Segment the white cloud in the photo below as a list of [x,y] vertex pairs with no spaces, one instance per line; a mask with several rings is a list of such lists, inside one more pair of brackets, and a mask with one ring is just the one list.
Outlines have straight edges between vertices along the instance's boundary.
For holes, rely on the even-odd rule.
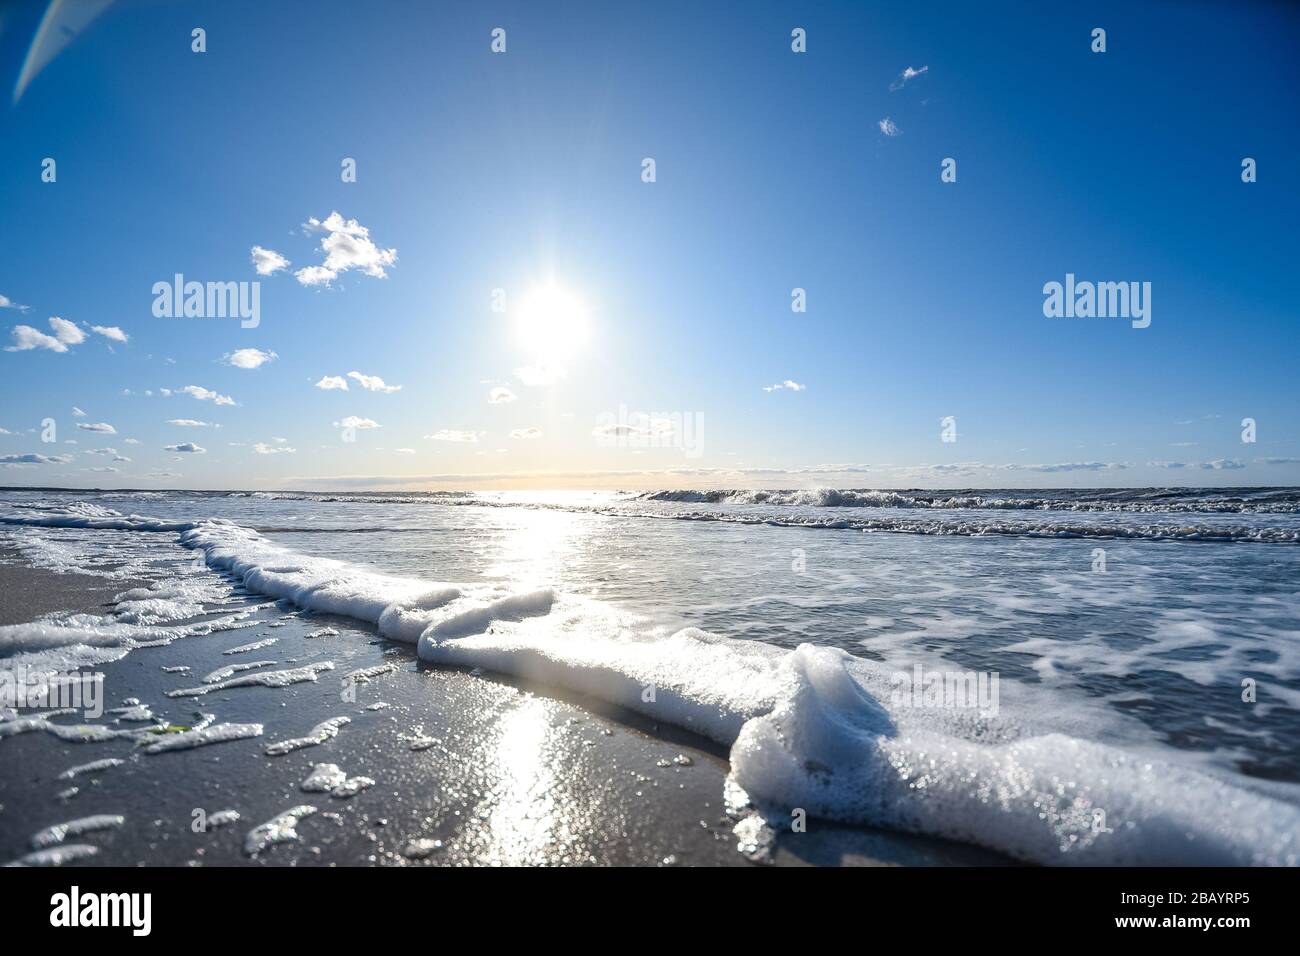
[[178,391],[202,401],[212,400],[217,406],[232,406],[236,404],[232,398],[200,386],[188,385]]
[[54,329],[56,338],[66,345],[82,344],[85,340],[85,333],[74,322],[56,316],[48,318],[49,324]]
[[878,121],[878,127],[883,134],[890,137],[895,137],[901,134],[901,130],[897,126],[888,116]]
[[348,391],[348,386],[347,382],[342,376],[326,376],[316,383],[314,387],[324,390],[341,390]]
[[598,439],[617,439],[621,438],[642,439],[662,439],[672,434],[674,430],[672,419],[645,415],[639,415],[637,423],[614,423],[596,426],[592,431],[592,435]]
[[33,453],[0,456],[0,464],[67,464],[73,461],[73,456],[49,456]]
[[27,325],[14,326],[11,333],[14,344],[4,349],[11,352],[41,349],[62,353],[68,351],[68,346],[79,344],[85,341],[85,333],[73,323],[58,316],[48,318],[49,325],[55,334],[49,335]]
[[119,327],[108,327],[95,325],[90,327],[92,332],[103,336],[111,340],[121,343],[127,343],[130,337]]
[[262,442],[254,443],[253,449],[255,453],[262,455],[267,455],[283,453],[287,453],[291,454],[296,453],[296,449],[285,446],[275,446]]
[[402,385],[387,385],[381,377],[368,375],[355,371],[348,372],[348,377],[356,381],[366,390],[385,393],[393,393],[401,390]]
[[107,434],[116,434],[116,429],[110,424],[101,422],[99,423],[78,423],[77,428],[83,430]]
[[134,438],[126,438],[122,441],[127,444],[136,445],[140,444],[139,440]]
[[327,285],[336,277],[336,273],[322,266],[311,266],[299,270],[294,274],[300,284],[308,286],[323,284]]
[[349,416],[338,422],[334,422],[334,427],[361,429],[370,429],[383,427],[378,423],[369,419],[356,416]]
[[15,302],[4,295],[0,294],[0,308],[6,308],[15,309],[22,312],[29,311],[29,306],[23,305]]
[[491,389],[488,399],[489,403],[495,405],[509,403],[514,401],[518,398],[510,389],[504,386],[498,386]]
[[792,380],[788,379],[780,383],[769,386],[763,386],[764,392],[771,392],[781,390],[801,391],[806,390],[807,386],[796,382]]
[[550,365],[532,365],[514,369],[514,374],[524,385],[532,387],[553,385],[564,379],[568,373],[562,367]]
[[386,278],[385,268],[396,264],[397,249],[380,249],[369,237],[369,230],[356,220],[345,220],[336,210],[323,221],[310,217],[305,228],[314,231],[324,231],[326,235],[321,242],[321,249],[327,254],[323,265],[304,268],[294,274],[302,285],[327,285],[342,272],[355,268],[374,278]]
[[27,325],[18,325],[12,329],[11,334],[14,344],[5,347],[5,351],[13,352],[37,349],[44,349],[56,352],[68,352],[67,347],[55,338]]
[[183,427],[210,427],[210,423],[204,421],[191,419],[173,419],[167,421],[167,424]]
[[1042,464],[1032,464],[1008,466],[1017,469],[1046,473],[1082,471],[1122,470],[1128,467],[1126,464],[1114,462],[1103,462],[1091,461],[1089,462],[1077,462]]
[[271,275],[278,271],[285,269],[290,265],[290,261],[277,252],[256,245],[251,248],[251,261],[258,275]]
[[403,454],[412,455],[416,454],[416,450],[411,448],[397,448],[393,450],[397,453]]
[[223,361],[227,364],[241,369],[250,370],[255,369],[278,358],[277,352],[269,351],[264,351],[254,348],[242,348],[227,354],[223,356]]
[[185,442],[176,444],[165,446],[165,450],[179,453],[202,454],[206,453],[206,449],[192,442]]
[[78,418],[82,417],[86,417],[86,412],[85,412],[77,406],[73,406],[72,411],[73,416]]
[[1199,468],[1206,470],[1236,470],[1246,468],[1245,464],[1240,459],[1219,459],[1200,463]]
[[424,437],[429,440],[469,443],[478,443],[481,437],[486,435],[486,432],[478,432],[465,430],[443,429]]
[[928,72],[928,65],[923,65],[919,70],[909,66],[900,73],[898,78],[889,85],[890,92],[902,89],[909,80]]
[[509,434],[512,439],[537,439],[542,437],[542,431],[535,427],[529,427],[522,429],[514,429]]

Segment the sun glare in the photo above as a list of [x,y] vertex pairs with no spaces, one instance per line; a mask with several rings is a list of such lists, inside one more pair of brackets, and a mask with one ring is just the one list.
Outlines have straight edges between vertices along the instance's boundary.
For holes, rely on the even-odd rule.
[[516,312],[515,331],[520,344],[538,356],[558,356],[571,353],[585,342],[589,332],[588,319],[585,305],[576,294],[553,281],[532,290],[523,297]]

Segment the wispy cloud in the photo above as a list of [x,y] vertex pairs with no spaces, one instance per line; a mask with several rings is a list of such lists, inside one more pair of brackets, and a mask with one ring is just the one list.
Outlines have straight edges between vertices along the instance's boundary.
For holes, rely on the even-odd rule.
[[1126,463],[1089,461],[1087,462],[1077,462],[1042,464],[1011,465],[1006,467],[1013,469],[1047,473],[1082,471],[1122,470],[1128,467]]
[[401,390],[402,385],[387,385],[381,377],[368,375],[355,371],[350,371],[347,376],[356,381],[360,386],[368,391],[386,393],[394,393]]
[[25,312],[29,310],[29,306],[17,303],[11,299],[4,295],[0,294],[0,309],[4,308],[13,309],[21,312]]
[[186,419],[182,418],[178,419],[167,420],[167,424],[183,427],[211,427],[210,423],[204,421],[192,419]]
[[878,127],[883,134],[889,137],[895,137],[901,135],[901,131],[889,116],[878,121]]
[[339,428],[366,429],[382,428],[380,424],[370,419],[357,416],[348,416],[340,421],[334,422],[334,427]]
[[313,386],[322,390],[339,390],[348,391],[348,382],[341,376],[324,376]]
[[273,445],[263,442],[258,442],[253,445],[253,450],[256,454],[263,455],[281,454],[282,453],[291,454],[296,453],[296,449],[283,445]]
[[796,392],[806,390],[806,385],[788,379],[773,385],[763,387],[764,392],[770,392],[782,390],[788,390]]
[[928,72],[928,65],[923,65],[921,68],[917,69],[910,66],[906,67],[890,85],[889,89],[891,92],[901,90],[909,80]]
[[488,400],[489,404],[496,405],[514,402],[517,398],[514,392],[510,389],[504,386],[498,386],[490,389]]
[[103,422],[97,423],[77,423],[77,429],[106,434],[117,434],[116,429],[111,424]]
[[510,438],[514,439],[525,440],[540,439],[543,434],[541,430],[535,427],[529,427],[521,429],[514,429],[509,434]]
[[442,429],[432,434],[424,436],[426,440],[466,443],[478,443],[481,438],[486,436],[486,432],[478,432],[466,430]]
[[187,385],[179,391],[201,401],[212,401],[219,406],[233,406],[237,403],[230,396],[222,395],[212,390],[197,385]]
[[10,465],[33,464],[67,464],[73,461],[73,456],[69,455],[63,456],[49,456],[33,453],[0,456],[0,464]]
[[193,442],[184,442],[165,446],[165,450],[178,453],[199,454],[205,454],[207,450]]

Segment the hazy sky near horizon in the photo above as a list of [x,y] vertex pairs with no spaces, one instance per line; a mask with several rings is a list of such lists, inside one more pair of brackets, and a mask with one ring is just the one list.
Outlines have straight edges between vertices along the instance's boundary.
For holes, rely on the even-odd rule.
[[[47,4],[8,4],[0,15],[0,485],[232,488],[851,486],[973,487],[1300,484],[1297,265],[1300,10],[1280,3],[1094,4],[1086,11],[1036,4],[713,4],[141,3],[112,2],[46,63],[59,23],[34,44]],[[1081,281],[1150,283],[1150,326],[1117,317],[1045,317],[1043,286],[1071,274]],[[156,283],[260,283],[257,319],[156,316]],[[792,29],[806,30],[806,53],[792,52]],[[1257,182],[1241,181],[1245,157],[1257,161]],[[940,181],[944,159],[956,159],[956,182]],[[1092,52],[1094,27],[1106,29],[1106,52]],[[206,52],[193,52],[192,29],[205,30]],[[505,52],[492,52],[493,29],[505,29]],[[805,290],[806,311],[792,311],[793,289]]]

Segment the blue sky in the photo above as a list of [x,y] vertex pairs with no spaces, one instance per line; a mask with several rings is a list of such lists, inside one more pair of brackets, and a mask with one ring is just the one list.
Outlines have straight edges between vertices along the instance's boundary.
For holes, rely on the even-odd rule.
[[[623,4],[211,3],[114,2],[13,95],[46,4],[9,4],[0,11],[0,341],[0,484],[117,487],[273,487],[1058,486],[1300,484],[1295,365],[1300,339],[1295,260],[1299,13],[1284,4],[1098,4],[1079,12],[1034,4],[950,5]],[[1137,330],[1124,318],[1046,318],[1042,286],[1070,273],[1085,281],[1151,282],[1151,326]],[[260,320],[155,317],[153,285],[179,273],[196,282],[260,282]],[[261,276],[251,260],[255,245],[291,263]],[[337,249],[331,281],[319,281],[325,242]],[[807,53],[791,52],[792,28],[807,30]],[[1258,182],[1242,183],[1242,158],[1257,160]],[[957,160],[957,182],[940,182],[943,158]],[[1091,52],[1093,27],[1106,28],[1106,53]],[[207,52],[191,51],[192,28],[206,29]],[[343,158],[356,159],[357,182],[341,181]],[[806,289],[807,312],[791,311],[793,288]],[[489,49],[495,27],[506,29],[506,52]],[[944,417],[955,417],[956,442],[941,440]],[[56,159],[57,181],[42,182],[44,158]],[[1255,419],[1256,442],[1242,442],[1242,419]],[[276,356],[252,369],[248,349]],[[317,387],[337,375],[349,389]]]

